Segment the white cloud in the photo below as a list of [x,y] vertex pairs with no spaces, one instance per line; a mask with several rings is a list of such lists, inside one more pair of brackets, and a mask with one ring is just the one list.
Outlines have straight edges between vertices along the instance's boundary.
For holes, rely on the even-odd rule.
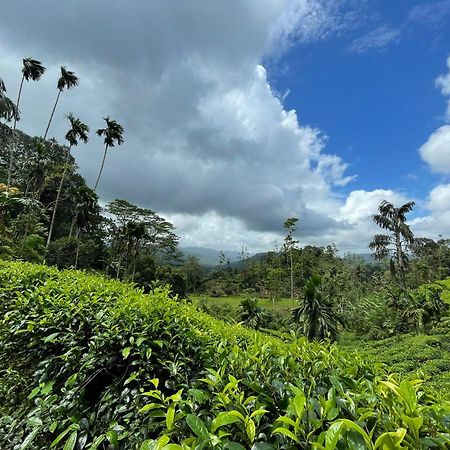
[[430,193],[427,207],[434,212],[450,211],[450,184],[444,184],[436,186]]
[[385,49],[390,45],[397,43],[400,39],[401,35],[401,31],[388,25],[382,25],[355,39],[354,39],[348,50],[351,53],[360,54],[365,53],[371,50],[381,51]]
[[[450,55],[447,60],[448,74],[439,76],[436,80],[436,86],[438,86],[441,90],[442,94],[446,96],[450,96]],[[447,118],[450,122],[450,98],[448,99],[447,110]]]
[[428,138],[427,142],[420,147],[419,152],[422,159],[429,164],[431,170],[437,173],[442,173],[446,174],[450,173],[450,125],[444,125],[432,133],[432,135]]
[[440,235],[448,238],[448,231],[450,228],[450,184],[441,184],[432,189],[429,194],[426,206],[429,211],[429,214],[415,219],[411,222],[411,226],[417,236],[424,236],[439,240]]

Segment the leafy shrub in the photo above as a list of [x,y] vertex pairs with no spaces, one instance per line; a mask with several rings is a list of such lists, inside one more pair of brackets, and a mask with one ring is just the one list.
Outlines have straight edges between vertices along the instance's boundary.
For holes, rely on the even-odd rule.
[[0,339],[2,343],[0,350],[0,440],[2,449],[154,449],[279,449],[312,448],[320,449],[449,448],[450,405],[423,391],[419,381],[401,381],[357,357],[348,358],[334,346],[309,342],[294,335],[283,340],[214,319],[186,302],[169,299],[168,288],[156,288],[151,295],[146,295],[129,285],[76,271],[59,272],[53,268],[22,263],[0,263]]

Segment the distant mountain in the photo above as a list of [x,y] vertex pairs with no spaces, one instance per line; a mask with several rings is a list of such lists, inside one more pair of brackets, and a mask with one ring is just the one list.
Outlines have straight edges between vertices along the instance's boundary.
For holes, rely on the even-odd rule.
[[[214,267],[218,265],[220,256],[220,250],[216,250],[208,248],[198,247],[181,247],[181,251],[187,256],[194,256],[198,258],[201,264],[205,266]],[[226,260],[228,260],[232,263],[239,261],[239,251],[231,251],[223,250]]]

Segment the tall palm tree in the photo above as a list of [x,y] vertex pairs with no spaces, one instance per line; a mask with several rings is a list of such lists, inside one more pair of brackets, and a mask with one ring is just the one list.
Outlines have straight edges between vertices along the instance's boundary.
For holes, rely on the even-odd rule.
[[64,182],[66,173],[67,172],[69,159],[72,147],[77,146],[79,141],[86,143],[88,142],[89,127],[70,113],[66,116],[70,123],[70,128],[64,137],[69,144],[63,171],[57,193],[54,206],[50,225],[46,245],[47,249],[52,236],[59,200]]
[[[19,107],[23,86],[24,81],[37,81],[41,78],[44,73],[46,69],[40,61],[30,58],[23,59],[22,76],[18,94],[17,101],[15,107],[17,113],[19,111]],[[13,165],[13,161],[15,150],[15,138],[16,126],[18,118],[18,114],[15,114],[14,117],[13,126],[12,143],[10,147],[10,156],[8,172],[7,183],[7,192],[11,183],[11,178]]]
[[405,274],[408,261],[408,250],[414,242],[414,236],[410,228],[406,223],[406,214],[413,209],[415,202],[409,202],[397,208],[390,202],[383,200],[378,207],[379,214],[372,215],[372,220],[381,228],[387,230],[390,234],[377,234],[369,244],[369,248],[374,251],[374,255],[376,259],[383,259],[390,256],[390,266],[392,277],[398,276],[402,288],[406,290],[406,285]]
[[96,191],[103,169],[108,149],[115,146],[115,144],[120,145],[123,143],[123,127],[114,120],[109,117],[103,118],[106,122],[106,127],[103,129],[98,129],[96,133],[100,136],[104,136],[104,140],[105,148],[103,157],[100,169],[94,188],[94,192]]
[[322,281],[321,277],[313,274],[307,282],[303,290],[303,301],[302,305],[292,310],[292,315],[294,320],[303,324],[303,332],[309,341],[316,340],[321,340],[328,337],[332,342],[336,340],[338,336],[338,325],[341,321],[333,309],[331,304],[325,297],[322,286]]
[[68,90],[78,85],[78,78],[74,72],[66,70],[65,66],[61,66],[60,71],[61,69],[61,75],[57,83],[57,87],[58,91],[56,99],[50,117],[44,136],[44,140],[46,139],[53,117],[61,94],[65,88]]

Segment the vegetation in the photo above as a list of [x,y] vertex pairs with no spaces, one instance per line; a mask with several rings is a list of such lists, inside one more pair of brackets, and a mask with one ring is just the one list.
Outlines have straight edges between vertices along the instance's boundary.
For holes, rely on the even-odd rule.
[[450,443],[448,432],[450,407],[448,402],[427,393],[419,380],[402,380],[356,358],[347,358],[334,346],[308,343],[304,338],[293,335],[283,340],[213,319],[185,302],[169,299],[167,289],[157,288],[148,296],[128,285],[75,271],[59,272],[52,268],[21,263],[5,263],[0,268],[0,281],[2,288],[0,334],[3,344],[0,351],[2,411],[0,438],[4,448],[107,448],[263,448],[267,449],[298,448],[446,448]]

